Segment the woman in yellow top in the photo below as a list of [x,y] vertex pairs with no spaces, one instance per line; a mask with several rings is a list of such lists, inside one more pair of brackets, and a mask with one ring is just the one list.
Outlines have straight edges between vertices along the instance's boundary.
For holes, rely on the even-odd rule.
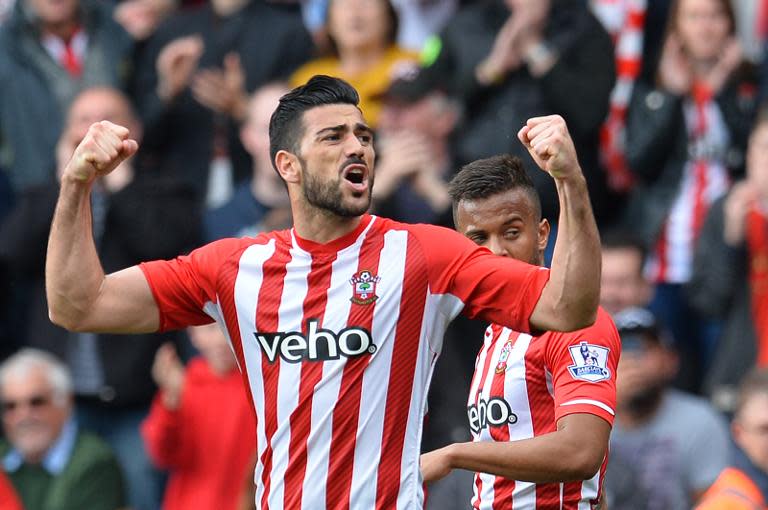
[[300,67],[291,78],[291,86],[303,85],[315,74],[326,74],[344,79],[356,88],[360,95],[360,106],[368,124],[376,125],[381,107],[380,95],[384,93],[393,80],[413,71],[418,61],[418,55],[414,52],[403,49],[396,45],[398,26],[397,14],[389,0],[330,0],[327,15],[327,29],[333,54],[327,57],[315,59]]

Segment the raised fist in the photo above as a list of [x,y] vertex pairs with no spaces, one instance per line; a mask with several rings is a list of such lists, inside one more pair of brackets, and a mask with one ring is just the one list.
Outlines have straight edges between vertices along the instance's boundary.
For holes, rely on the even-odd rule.
[[125,127],[114,124],[108,121],[101,121],[91,125],[85,137],[76,148],[72,157],[62,173],[62,180],[69,179],[90,184],[98,177],[104,176],[112,171],[138,150],[138,143],[134,140],[129,138],[129,130]]
[[574,145],[564,120],[560,115],[530,118],[518,133],[518,137],[527,149],[538,166],[556,179],[566,179],[582,175]]

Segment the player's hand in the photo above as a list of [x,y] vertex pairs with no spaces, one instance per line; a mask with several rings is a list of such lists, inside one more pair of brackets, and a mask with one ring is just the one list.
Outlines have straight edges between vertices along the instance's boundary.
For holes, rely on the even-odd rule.
[[95,179],[109,173],[138,150],[138,143],[134,140],[129,138],[129,129],[107,121],[101,121],[91,125],[85,137],[76,148],[69,162],[62,173],[62,180],[66,179],[84,183],[91,183]]
[[176,39],[165,46],[159,54],[156,65],[158,76],[158,83],[157,94],[165,101],[171,101],[188,86],[193,73],[197,67],[198,61],[202,54],[204,46],[201,36],[194,35]]
[[731,246],[736,247],[741,245],[745,238],[747,212],[753,202],[757,197],[757,193],[752,185],[747,181],[742,181],[733,185],[731,190],[725,200],[724,205],[724,225],[723,238],[726,243]]
[[420,466],[422,475],[425,483],[433,482],[441,479],[448,475],[452,470],[447,453],[447,447],[420,455]]
[[552,116],[537,117],[529,119],[526,124],[518,133],[518,138],[528,150],[537,165],[556,179],[563,180],[582,176],[574,145],[563,118],[557,114]]
[[166,407],[170,409],[176,409],[180,403],[181,395],[183,389],[184,379],[184,368],[172,344],[166,342],[158,350],[155,356],[151,372],[154,380],[157,385],[163,392],[163,402]]

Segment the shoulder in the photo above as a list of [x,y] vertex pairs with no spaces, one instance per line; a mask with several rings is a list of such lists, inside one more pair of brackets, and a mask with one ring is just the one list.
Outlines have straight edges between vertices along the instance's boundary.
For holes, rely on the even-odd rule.
[[550,341],[564,344],[581,341],[586,341],[615,348],[620,346],[620,341],[616,327],[610,315],[602,307],[598,307],[597,317],[595,321],[591,326],[578,330],[570,332],[548,332],[543,335],[548,337]]
[[718,412],[713,407],[707,399],[675,389],[669,389],[665,398],[665,406],[670,414],[673,413],[679,419],[698,426],[703,426],[707,423],[709,427],[721,428],[725,430],[726,425],[724,417]]
[[82,464],[91,464],[112,463],[117,461],[112,450],[104,440],[92,433],[81,430],[78,433],[70,464],[74,464],[77,461]]

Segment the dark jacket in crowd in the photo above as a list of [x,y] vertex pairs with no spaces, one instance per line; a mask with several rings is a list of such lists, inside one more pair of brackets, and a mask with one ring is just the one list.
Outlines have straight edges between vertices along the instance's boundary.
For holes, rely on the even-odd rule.
[[214,134],[220,133],[224,148],[232,159],[236,182],[250,176],[252,165],[239,140],[238,127],[234,121],[212,111],[195,100],[188,88],[167,105],[157,95],[158,76],[156,70],[157,59],[164,47],[173,40],[192,35],[200,35],[205,46],[197,68],[222,68],[225,55],[231,52],[238,52],[245,77],[245,88],[249,93],[272,80],[285,79],[300,65],[310,58],[313,46],[311,39],[304,26],[298,9],[269,5],[261,1],[252,0],[239,11],[226,18],[220,18],[208,3],[174,14],[160,26],[141,53],[137,65],[137,75],[134,87],[145,129],[144,149],[153,154],[155,162],[196,187],[200,194],[205,193],[209,168],[213,153]]
[[[138,177],[128,185],[108,198],[102,237],[99,243],[99,253],[105,272],[110,273],[150,259],[168,259],[196,247],[200,234],[200,213],[195,209],[196,199],[192,191],[176,182]],[[25,345],[41,348],[67,360],[68,332],[52,324],[48,317],[44,283],[45,255],[48,235],[58,194],[58,185],[49,185],[30,189],[20,196],[17,207],[0,227],[0,264],[8,266],[13,285],[28,287]],[[163,342],[179,340],[179,333],[124,335],[98,335],[97,344],[105,381],[96,398],[106,405],[121,407],[148,404],[156,390],[150,371],[156,351]]]
[[[630,223],[638,236],[650,247],[654,245],[682,185],[685,164],[689,159],[689,134],[686,128],[683,107],[684,98],[670,93],[647,81],[640,81],[635,86],[629,108],[626,135],[626,155],[629,166],[638,181],[628,211]],[[751,128],[756,106],[756,87],[751,70],[744,68],[736,73],[715,99],[720,109],[730,137],[730,145],[724,155],[724,160],[732,179],[743,175],[747,139]]]
[[82,76],[75,80],[59,63],[55,62],[40,42],[41,34],[32,14],[28,10],[26,0],[17,0],[12,16],[0,29],[0,164],[9,174],[13,188],[18,191],[53,180],[55,146],[61,133],[65,113],[74,97],[84,88],[100,85],[122,88],[129,65],[133,43],[122,27],[113,20],[111,4],[100,0],[80,0],[82,26],[88,37],[88,48],[84,59]]
[[608,208],[605,175],[598,163],[598,146],[599,130],[609,108],[609,96],[615,81],[614,52],[610,37],[596,18],[577,0],[554,0],[544,32],[545,41],[559,56],[558,61],[550,71],[540,78],[533,78],[525,65],[509,74],[496,86],[482,87],[475,77],[475,68],[490,52],[497,34],[510,16],[510,11],[504,0],[484,0],[467,6],[456,15],[440,35],[440,53],[425,73],[464,101],[465,118],[456,138],[456,156],[460,164],[506,152],[522,157],[540,195],[545,216],[556,222],[558,209],[557,193],[552,178],[538,169],[516,134],[529,118],[560,113],[566,121],[590,189],[590,194],[598,217]]
[[753,366],[757,357],[756,335],[752,313],[748,271],[748,257],[746,243],[733,248],[724,242],[724,205],[727,195],[714,203],[709,212],[696,246],[692,277],[687,287],[690,303],[700,314],[724,320],[723,330],[715,351],[710,368],[704,379],[704,390],[721,409],[732,412],[737,388],[741,379]]

